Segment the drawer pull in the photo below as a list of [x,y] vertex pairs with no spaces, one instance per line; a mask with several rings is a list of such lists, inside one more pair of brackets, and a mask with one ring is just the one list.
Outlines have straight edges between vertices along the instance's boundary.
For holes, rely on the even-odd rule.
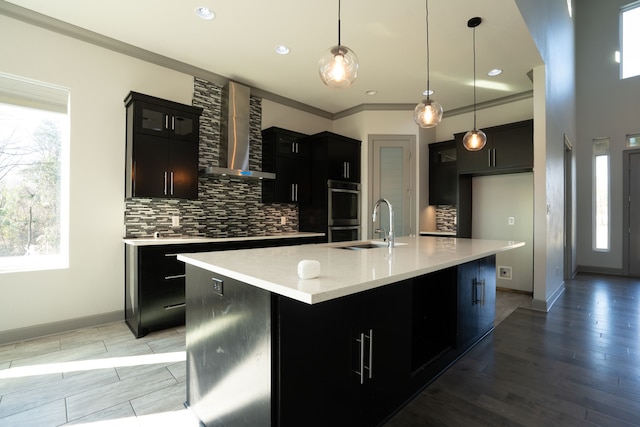
[[163,255],[166,257],[176,257],[177,259],[178,254],[176,253],[167,253]]
[[165,276],[164,279],[167,280],[183,278],[186,278],[186,274],[181,274],[179,275]]
[[176,304],[164,306],[165,311],[166,310],[169,310],[186,307],[186,303],[179,303],[181,304]]

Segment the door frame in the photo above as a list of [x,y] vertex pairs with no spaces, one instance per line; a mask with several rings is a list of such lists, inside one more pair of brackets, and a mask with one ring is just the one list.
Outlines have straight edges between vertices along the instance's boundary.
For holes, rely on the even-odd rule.
[[564,229],[563,233],[564,255],[564,280],[568,280],[573,278],[574,274],[573,247],[574,231],[574,199],[573,201],[574,193],[573,146],[568,138],[566,134],[564,134],[564,217]]
[[[409,225],[410,235],[417,235],[417,167],[416,163],[417,141],[416,135],[412,134],[368,134],[368,175],[367,179],[368,187],[368,198],[369,202],[363,211],[364,215],[363,222],[368,220],[372,216],[374,203],[373,196],[373,190],[374,176],[379,176],[379,168],[374,163],[374,143],[388,141],[407,143],[406,144],[409,149],[410,161],[409,159],[410,169],[409,173],[410,177],[409,212]],[[367,238],[373,238],[373,227],[367,225]]]
[[631,190],[629,173],[630,167],[630,156],[633,154],[640,154],[640,149],[627,149],[623,151],[623,172],[624,176],[623,181],[623,274],[629,276],[630,274],[630,269],[629,265],[630,259],[629,247],[630,243],[630,237],[629,232],[631,224],[629,215]]

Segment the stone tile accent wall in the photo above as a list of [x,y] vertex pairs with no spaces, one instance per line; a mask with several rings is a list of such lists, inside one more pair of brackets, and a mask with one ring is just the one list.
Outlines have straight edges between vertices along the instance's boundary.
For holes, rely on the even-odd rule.
[[[166,236],[178,236],[185,235],[211,237],[239,237],[269,235],[298,230],[298,209],[296,204],[261,204],[261,182],[236,178],[208,176],[200,176],[199,181],[199,201],[188,200],[135,198],[125,200],[124,235],[128,238],[152,236],[156,231]],[[222,87],[196,77],[194,81],[194,94],[193,105],[204,108],[200,122],[200,168],[219,165],[221,99]],[[249,164],[251,170],[261,170],[262,145],[261,136],[261,98],[250,96],[250,153]],[[172,227],[172,218],[175,214],[180,217],[180,227]],[[286,217],[286,224],[281,226],[281,217]]]
[[457,210],[455,205],[436,205],[436,230],[440,231],[455,232],[457,231],[457,224],[456,220],[457,216]]

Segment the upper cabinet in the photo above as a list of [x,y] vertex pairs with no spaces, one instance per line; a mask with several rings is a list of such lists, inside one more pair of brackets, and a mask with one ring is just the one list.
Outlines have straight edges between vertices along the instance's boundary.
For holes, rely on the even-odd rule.
[[326,131],[305,138],[300,142],[310,145],[311,155],[313,160],[312,167],[313,180],[320,179],[324,181],[326,186],[326,179],[360,183],[360,150],[361,142],[357,140],[336,134],[331,132]]
[[126,156],[125,197],[175,198],[198,199],[199,118],[203,109],[169,101],[131,91],[124,102],[127,110],[126,137]]
[[275,180],[262,180],[262,203],[297,203],[310,197],[310,147],[299,142],[301,138],[306,137],[307,135],[275,127],[271,127],[262,131],[262,170],[266,172],[273,172],[277,175]]
[[487,145],[479,151],[467,151],[461,143],[465,132],[459,133],[455,135],[457,147],[457,174],[493,174],[529,171],[533,169],[533,120],[528,120],[482,129],[487,134]]
[[457,201],[457,159],[456,140],[449,141],[429,144],[429,205],[456,205]]

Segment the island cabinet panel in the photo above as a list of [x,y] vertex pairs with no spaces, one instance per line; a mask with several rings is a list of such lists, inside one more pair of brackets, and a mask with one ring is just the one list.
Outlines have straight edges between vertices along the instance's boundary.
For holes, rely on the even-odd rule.
[[[283,297],[278,298],[278,426],[320,426],[335,425],[354,426],[376,426],[406,400],[411,376],[410,356],[411,338],[411,280],[312,306]],[[325,410],[317,410],[320,403]]]
[[495,264],[495,255],[484,258],[458,266],[458,278],[457,321],[458,325],[457,334],[457,347],[463,348],[476,341],[492,329],[495,316],[496,283]]

